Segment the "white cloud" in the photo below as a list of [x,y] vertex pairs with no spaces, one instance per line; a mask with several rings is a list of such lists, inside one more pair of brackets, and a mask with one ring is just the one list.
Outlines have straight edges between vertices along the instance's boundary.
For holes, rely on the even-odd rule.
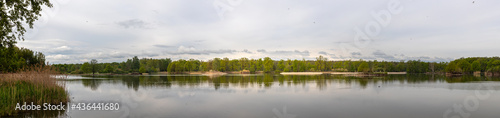
[[54,48],[54,50],[63,51],[70,50],[71,48],[67,46],[59,46],[61,47]]
[[58,54],[56,55],[50,55],[46,56],[46,59],[53,60],[66,60],[70,59],[70,56],[66,55]]
[[193,47],[189,47],[179,46],[178,51],[179,52],[192,52],[197,50]]

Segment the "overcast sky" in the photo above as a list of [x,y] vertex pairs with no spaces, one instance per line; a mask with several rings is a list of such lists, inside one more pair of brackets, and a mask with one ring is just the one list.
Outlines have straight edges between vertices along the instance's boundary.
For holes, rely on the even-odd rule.
[[462,57],[485,56],[498,56],[500,49],[500,1],[496,0],[361,0],[146,0],[142,1],[132,0],[51,0],[54,5],[52,9],[46,9],[34,28],[25,35],[26,41],[19,41],[18,46],[42,52],[50,63],[82,63],[94,58],[101,62],[120,62],[132,57],[147,58],[197,59],[206,60],[216,57],[227,57],[231,59],[244,57],[251,58],[270,57],[274,59],[314,59],[321,54],[331,60],[359,59],[397,61],[402,60],[447,61]]

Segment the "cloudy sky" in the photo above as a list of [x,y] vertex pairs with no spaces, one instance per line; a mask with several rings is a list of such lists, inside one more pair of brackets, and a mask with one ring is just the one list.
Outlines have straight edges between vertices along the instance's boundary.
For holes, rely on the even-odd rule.
[[484,56],[498,56],[500,40],[500,1],[496,0],[310,0],[151,0],[144,1],[130,0],[51,0],[55,7],[44,10],[43,15],[36,24],[25,36],[26,41],[19,41],[18,46],[42,52],[50,63],[80,63],[95,59],[101,62],[120,62],[132,57],[149,58],[196,59],[207,60],[217,57],[239,58],[243,57],[252,58],[270,57],[274,59],[313,59],[321,54],[331,60],[359,59],[396,61],[400,60],[447,61],[461,57]]

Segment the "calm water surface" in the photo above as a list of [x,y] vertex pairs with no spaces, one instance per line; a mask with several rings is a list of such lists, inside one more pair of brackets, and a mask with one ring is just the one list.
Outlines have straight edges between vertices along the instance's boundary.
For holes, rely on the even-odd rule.
[[[459,77],[449,77],[434,75],[392,75],[384,77],[362,78],[331,75],[299,76],[267,75],[228,75],[216,77],[185,75],[168,76],[153,75],[149,76],[109,76],[91,77],[71,76],[67,79],[61,81],[65,82],[73,103],[87,103],[116,102],[120,104],[120,111],[88,111],[66,110],[63,115],[74,118],[85,117],[140,117],[193,118],[324,118],[421,118],[466,117],[496,118],[500,117],[500,79],[496,78],[467,76]],[[455,112],[462,110],[462,114]]]

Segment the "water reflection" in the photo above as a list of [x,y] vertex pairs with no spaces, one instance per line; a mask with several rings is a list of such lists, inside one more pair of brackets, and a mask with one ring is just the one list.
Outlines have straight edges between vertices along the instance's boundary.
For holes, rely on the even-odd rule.
[[[320,75],[306,76],[294,75],[288,76],[267,74],[257,75],[229,75],[215,77],[184,75],[159,76],[155,75],[147,76],[100,76],[95,78],[87,77],[75,77],[71,79],[65,80],[73,102],[118,102],[121,106],[120,111],[70,111],[66,114],[71,117],[191,117],[195,118],[202,117],[212,117],[231,118],[235,117],[262,118],[279,117],[274,114],[273,108],[277,108],[281,112],[286,105],[288,113],[303,117],[337,117],[341,118],[364,117],[378,118],[397,117],[441,117],[446,110],[452,108],[454,104],[462,103],[467,96],[475,95],[476,90],[482,92],[487,88],[496,92],[500,89],[500,78],[476,77],[472,76],[450,77],[439,75],[426,75],[422,74],[410,75],[393,75],[381,77],[358,77],[335,75]],[[481,107],[470,117],[479,117],[498,116],[496,111],[500,105],[500,94],[491,94],[491,98],[481,101]]]
[[336,75],[292,75],[290,76],[266,74],[264,75],[251,76],[229,75],[216,77],[198,76],[100,76],[95,79],[73,79],[70,81],[80,81],[84,86],[89,88],[94,91],[97,90],[102,83],[116,84],[120,84],[124,85],[128,88],[137,91],[141,88],[170,88],[174,85],[176,86],[194,88],[207,85],[212,87],[213,89],[218,90],[221,88],[231,88],[229,87],[242,88],[254,87],[268,89],[274,86],[304,86],[307,84],[315,83],[318,90],[325,90],[329,84],[333,83],[349,85],[355,85],[362,89],[366,89],[370,85],[380,88],[380,85],[397,83],[402,84],[434,83],[465,83],[483,81],[500,81],[500,78],[496,77],[482,77],[470,76],[448,77],[441,75],[427,75],[423,74],[405,75],[393,75],[381,77],[359,77]]

